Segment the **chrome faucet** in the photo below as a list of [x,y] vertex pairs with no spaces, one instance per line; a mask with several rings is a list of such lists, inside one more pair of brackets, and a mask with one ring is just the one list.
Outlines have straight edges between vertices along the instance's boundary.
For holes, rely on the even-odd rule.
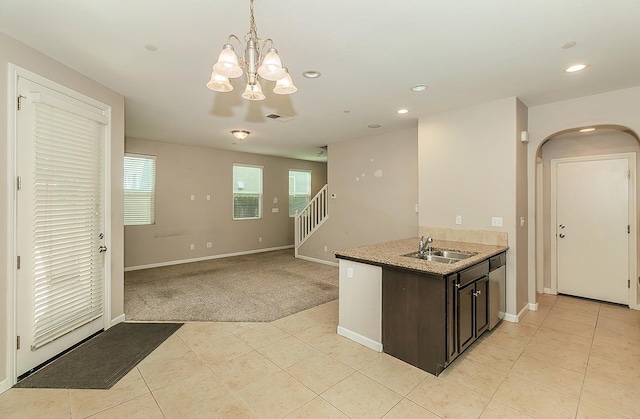
[[419,249],[418,253],[421,258],[425,255],[425,249],[426,247],[427,254],[430,255],[432,251],[432,247],[431,244],[434,240],[429,235],[426,240],[425,242],[425,236],[421,236],[419,243]]

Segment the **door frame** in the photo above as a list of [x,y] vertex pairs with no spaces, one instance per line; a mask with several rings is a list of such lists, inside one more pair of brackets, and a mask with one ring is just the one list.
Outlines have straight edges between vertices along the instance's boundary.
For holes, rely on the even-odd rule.
[[636,181],[636,153],[618,153],[613,154],[579,157],[563,158],[551,159],[551,222],[549,228],[549,232],[551,239],[551,253],[550,257],[551,273],[551,294],[558,294],[557,277],[557,246],[555,236],[556,236],[557,214],[556,208],[557,204],[557,191],[556,187],[557,177],[557,165],[562,163],[609,160],[627,159],[630,172],[628,186],[628,208],[630,231],[629,235],[628,258],[628,268],[630,284],[628,305],[630,308],[639,309],[638,298],[637,263],[637,219],[636,210],[637,206]]
[[[17,268],[16,264],[17,258],[16,250],[17,246],[16,200],[17,158],[17,133],[18,79],[23,78],[104,110],[108,120],[105,130],[103,149],[103,194],[104,206],[103,221],[105,237],[104,245],[111,249],[111,106],[105,104],[16,65],[9,63],[8,68],[8,89],[7,142],[8,146],[6,162],[7,182],[7,241],[6,246],[9,260],[14,262],[7,264],[7,333],[6,331],[7,377],[13,386],[17,381],[17,351],[16,347],[17,315]],[[108,329],[111,324],[111,252],[107,251],[104,255],[104,293],[103,312],[104,330]]]

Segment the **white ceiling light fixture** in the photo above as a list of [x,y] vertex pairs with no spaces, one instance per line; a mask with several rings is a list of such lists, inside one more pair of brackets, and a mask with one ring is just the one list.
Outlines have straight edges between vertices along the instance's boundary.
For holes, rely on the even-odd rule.
[[234,137],[239,141],[242,141],[246,139],[250,133],[249,131],[243,130],[232,130],[231,132]]
[[567,73],[572,73],[580,71],[588,67],[588,64],[577,64],[569,67],[564,70]]
[[397,113],[400,114],[405,114],[409,112],[409,110],[407,109],[401,109],[397,110]]
[[419,92],[423,91],[427,89],[427,86],[424,84],[418,84],[411,87],[411,90],[415,92]]
[[305,70],[302,74],[305,78],[312,79],[318,78],[322,75],[321,74],[319,71],[311,70],[307,70],[306,72]]
[[[283,67],[282,62],[274,45],[273,40],[269,39],[261,40],[257,35],[257,29],[254,16],[254,0],[250,0],[250,28],[244,39],[246,46],[243,51],[242,41],[235,35],[229,35],[227,42],[219,55],[217,63],[213,66],[213,70],[211,78],[207,85],[210,89],[219,92],[228,92],[234,90],[229,79],[241,77],[244,73],[248,81],[242,97],[249,100],[261,100],[265,98],[258,79],[258,75],[265,80],[277,82],[273,91],[277,94],[291,94],[297,90],[286,68]],[[235,39],[242,54],[238,55],[231,44]]]

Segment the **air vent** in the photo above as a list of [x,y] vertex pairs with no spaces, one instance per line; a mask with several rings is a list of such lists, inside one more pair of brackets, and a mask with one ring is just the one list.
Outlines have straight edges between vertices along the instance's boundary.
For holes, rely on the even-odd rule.
[[282,122],[286,122],[292,120],[293,118],[294,117],[285,116],[273,113],[265,115],[265,117],[270,119],[277,120]]

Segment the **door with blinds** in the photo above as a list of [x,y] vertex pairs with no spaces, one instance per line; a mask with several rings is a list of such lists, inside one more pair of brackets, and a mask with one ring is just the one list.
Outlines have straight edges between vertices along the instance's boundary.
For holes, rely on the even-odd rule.
[[104,142],[108,116],[106,111],[19,77],[18,81],[19,109],[17,116],[17,155],[16,164],[19,185],[16,195],[16,240],[19,262],[16,287],[17,375],[21,376],[104,327],[104,226]]

